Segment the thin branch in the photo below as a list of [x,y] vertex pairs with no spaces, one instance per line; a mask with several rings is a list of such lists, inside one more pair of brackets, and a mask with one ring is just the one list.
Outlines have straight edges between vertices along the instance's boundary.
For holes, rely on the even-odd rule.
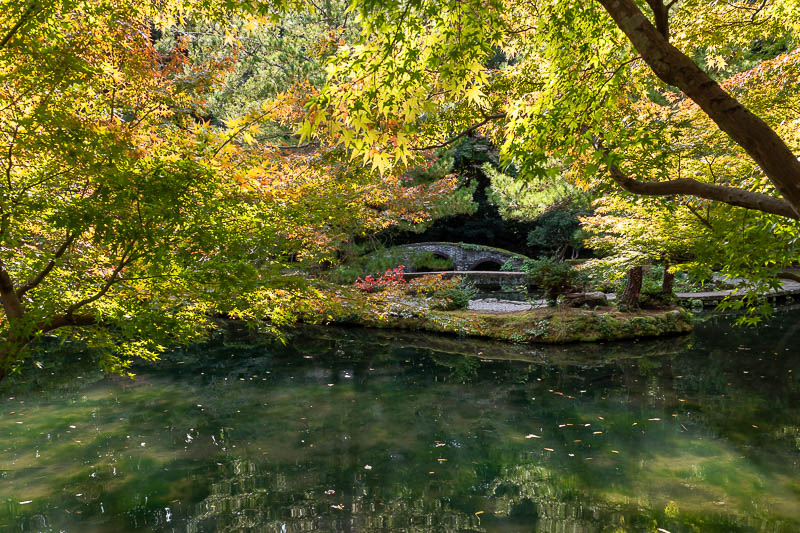
[[705,226],[709,229],[713,230],[714,229],[710,222],[705,218],[699,214],[695,208],[689,203],[684,204],[693,215]]
[[58,259],[62,257],[76,237],[76,233],[73,232],[68,234],[66,239],[56,251],[52,258],[41,272],[37,276],[20,287],[16,291],[17,297],[21,299],[26,292],[37,287],[42,282],[55,266]]
[[441,143],[420,147],[413,147],[410,149],[417,151],[422,151],[436,149],[444,147],[473,132],[491,121],[501,119],[507,117],[506,113],[499,113],[487,116],[484,120],[467,128],[456,135]]
[[28,22],[35,12],[37,3],[34,0],[22,15],[19,20],[6,34],[0,41],[0,49],[4,48],[6,45],[21,28]]
[[68,307],[63,316],[69,317],[73,315],[74,311],[103,297],[115,283],[119,281],[119,275],[123,268],[137,258],[135,255],[128,255],[132,250],[132,245],[125,251],[120,259],[120,261],[101,289],[92,296],[88,297],[73,304]]

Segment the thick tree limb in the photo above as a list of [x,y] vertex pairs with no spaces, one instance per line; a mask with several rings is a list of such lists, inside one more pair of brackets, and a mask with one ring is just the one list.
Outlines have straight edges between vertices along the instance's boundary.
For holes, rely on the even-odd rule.
[[14,321],[23,317],[24,311],[19,298],[17,296],[13,281],[5,267],[4,263],[0,259],[0,294],[4,311],[9,321]]
[[39,325],[39,331],[44,333],[64,327],[77,327],[94,325],[98,323],[97,319],[94,315],[84,314],[79,315],[71,314],[65,314],[54,317],[48,321]]
[[669,10],[674,2],[668,5],[664,4],[663,0],[647,0],[647,2],[653,12],[656,28],[665,40],[669,41]]
[[597,0],[611,16],[617,25],[626,35],[648,65],[661,80],[680,89],[690,98],[757,163],[791,207],[796,220],[800,214],[800,162],[780,137],[763,121],[726,92],[688,57],[668,42],[665,38],[650,22],[633,0]]
[[488,116],[482,121],[471,126],[463,130],[459,133],[445,141],[441,143],[420,147],[412,147],[411,150],[420,151],[442,148],[451,144],[457,140],[469,134],[488,123],[494,120],[502,119],[506,117],[506,113],[497,113]]
[[645,182],[634,179],[626,175],[615,165],[609,165],[612,180],[626,191],[636,194],[651,196],[687,195],[725,203],[731,205],[778,215],[793,219],[800,220],[800,216],[786,200],[763,194],[750,192],[745,190],[726,186],[709,184],[688,178],[683,178],[660,182]]

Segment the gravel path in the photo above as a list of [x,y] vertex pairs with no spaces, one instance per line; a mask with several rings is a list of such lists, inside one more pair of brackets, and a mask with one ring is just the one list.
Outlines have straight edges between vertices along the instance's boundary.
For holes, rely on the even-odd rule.
[[494,298],[486,298],[488,299],[470,300],[468,310],[496,312],[513,312],[526,311],[534,308],[547,307],[546,300],[536,300],[532,302],[525,302],[506,300],[501,300]]

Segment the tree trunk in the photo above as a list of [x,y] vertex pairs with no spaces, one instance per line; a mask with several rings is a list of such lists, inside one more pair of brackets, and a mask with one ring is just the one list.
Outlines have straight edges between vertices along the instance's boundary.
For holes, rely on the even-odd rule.
[[631,308],[638,308],[643,279],[643,267],[639,266],[630,269],[627,274],[627,283],[624,291],[619,300],[619,304]]
[[781,194],[792,206],[796,215],[800,215],[800,162],[787,145],[770,126],[722,89],[719,84],[707,75],[694,61],[668,42],[667,37],[658,31],[642,12],[633,0],[598,0],[631,42],[654,73],[663,81],[680,89],[690,98],[757,163]]
[[673,292],[675,274],[669,271],[669,264],[665,263],[664,267],[664,271],[662,283],[662,293],[664,297],[671,297]]

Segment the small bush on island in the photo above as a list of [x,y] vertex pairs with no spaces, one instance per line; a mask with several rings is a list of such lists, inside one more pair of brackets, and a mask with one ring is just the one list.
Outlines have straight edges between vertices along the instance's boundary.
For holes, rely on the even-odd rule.
[[457,282],[450,286],[441,288],[432,294],[431,309],[442,310],[448,310],[467,309],[470,300],[474,298],[477,293],[477,291],[473,285],[467,282],[458,280],[452,280]]
[[551,306],[556,305],[557,300],[560,295],[582,289],[587,281],[585,274],[573,268],[570,264],[550,258],[544,258],[535,260],[526,260],[523,264],[522,269],[533,283],[545,291],[545,296]]

